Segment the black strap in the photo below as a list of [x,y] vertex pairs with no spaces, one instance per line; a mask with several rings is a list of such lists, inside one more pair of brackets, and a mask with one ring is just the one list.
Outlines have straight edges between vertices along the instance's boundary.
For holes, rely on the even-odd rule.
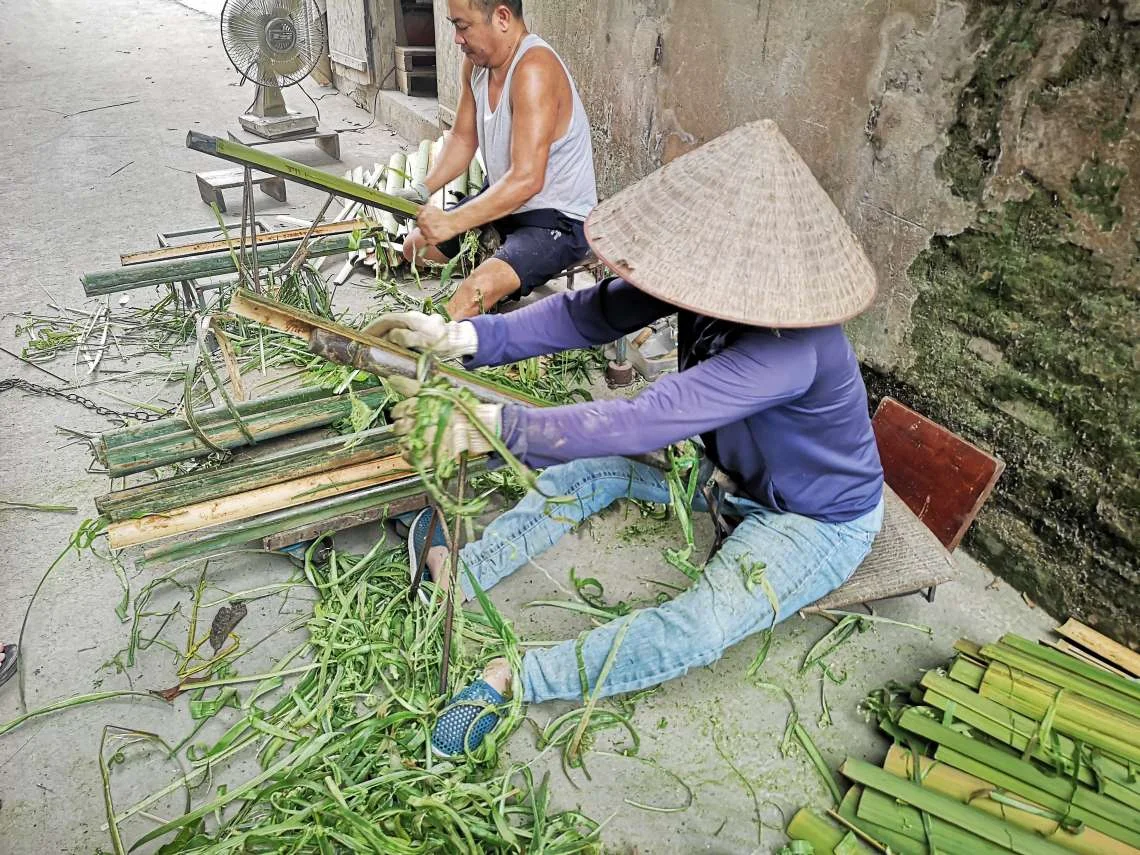
[[715,478],[715,463],[707,456],[702,459],[698,472],[698,477],[701,493],[707,504],[714,528],[714,541],[706,561],[710,560],[731,533],[732,529],[721,511],[724,499],[724,490]]

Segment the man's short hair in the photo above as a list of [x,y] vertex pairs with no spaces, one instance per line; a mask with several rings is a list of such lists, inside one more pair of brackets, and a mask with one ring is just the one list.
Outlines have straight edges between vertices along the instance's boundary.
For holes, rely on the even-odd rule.
[[522,19],[523,15],[523,0],[469,0],[471,6],[482,10],[485,17],[489,19],[495,8],[501,5],[507,7],[515,17]]

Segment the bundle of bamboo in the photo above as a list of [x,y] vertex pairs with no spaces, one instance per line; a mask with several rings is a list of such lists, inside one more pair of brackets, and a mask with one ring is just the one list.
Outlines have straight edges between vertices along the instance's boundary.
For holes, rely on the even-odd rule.
[[[191,419],[178,416],[111,431],[101,435],[95,444],[95,456],[113,478],[209,454],[220,448],[226,450],[310,428],[325,426],[347,417],[351,413],[352,399],[346,395],[336,395],[317,388],[311,388],[235,404],[233,408],[222,406],[195,413]],[[381,386],[359,392],[358,399],[366,405],[374,408],[383,404],[388,394]]]
[[[947,669],[927,672],[909,692],[883,690],[870,701],[883,730],[896,739],[881,768],[849,757],[840,771],[855,783],[831,816],[835,825],[805,809],[788,826],[789,837],[810,843],[815,853],[863,852],[856,838],[869,841],[873,850],[901,853],[1017,853],[1037,855],[1140,853],[1140,781],[1134,772],[1140,757],[1140,681],[1101,666],[1085,652],[1075,655],[1008,634],[994,644],[979,645],[963,640],[954,645],[958,654]],[[1130,652],[1121,647],[1116,658],[1126,661]]]

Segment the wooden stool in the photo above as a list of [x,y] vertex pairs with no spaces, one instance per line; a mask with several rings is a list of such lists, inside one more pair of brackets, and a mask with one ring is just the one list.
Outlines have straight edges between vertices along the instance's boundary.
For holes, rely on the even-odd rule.
[[954,564],[950,552],[957,547],[993,489],[1005,466],[1004,462],[887,396],[880,402],[872,421],[886,482],[884,523],[867,557],[845,584],[805,610],[829,609],[922,591],[932,601],[936,586],[952,578]]
[[[226,212],[222,190],[244,186],[244,168],[238,167],[195,174],[201,199],[208,204],[216,204],[219,211]],[[284,177],[254,172],[252,178],[252,183],[260,188],[263,193],[282,203],[286,202],[286,189]]]

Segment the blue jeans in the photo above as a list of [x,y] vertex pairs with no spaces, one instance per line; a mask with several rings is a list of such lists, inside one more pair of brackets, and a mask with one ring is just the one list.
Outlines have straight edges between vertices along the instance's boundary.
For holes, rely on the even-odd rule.
[[[661,606],[643,609],[587,632],[581,650],[592,690],[620,629],[630,623],[599,697],[640,690],[683,675],[691,668],[716,661],[728,647],[785,619],[843,584],[865,557],[882,523],[883,504],[851,522],[829,523],[790,513],[778,513],[742,497],[728,497],[726,511],[743,519],[706,566],[701,576],[688,590]],[[462,548],[459,559],[485,591],[557,542],[577,524],[623,497],[668,504],[670,494],[662,471],[618,456],[575,461],[546,469],[537,480],[542,493],[532,492],[487,527],[481,539]],[[582,694],[576,650],[577,640],[526,653],[520,678],[523,700],[533,703],[557,699],[580,699]],[[474,595],[469,580],[461,573],[460,584],[468,598]],[[570,497],[570,501],[551,503],[546,496]],[[774,615],[769,595],[773,594],[779,608]]]

